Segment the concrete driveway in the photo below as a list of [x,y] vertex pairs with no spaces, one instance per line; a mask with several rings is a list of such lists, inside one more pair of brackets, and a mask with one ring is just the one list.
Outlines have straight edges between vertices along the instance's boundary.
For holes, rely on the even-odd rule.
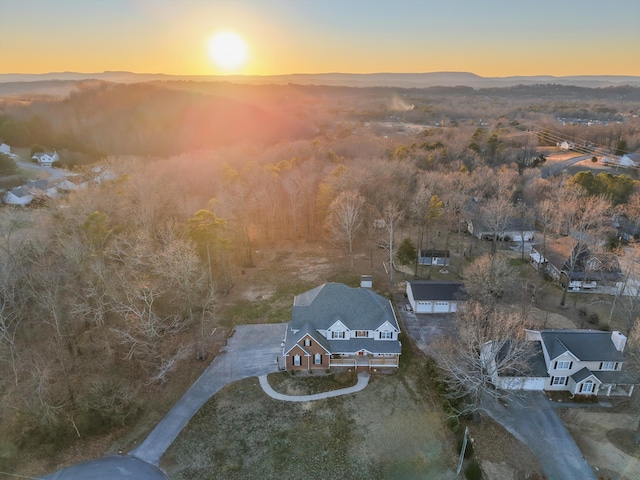
[[483,410],[515,437],[529,447],[540,461],[545,474],[549,480],[596,480],[595,475],[583,456],[572,437],[556,413],[554,403],[547,398],[542,392],[522,392],[508,399],[506,407],[491,397],[483,406]]
[[455,337],[457,333],[454,314],[418,314],[406,311],[403,307],[410,302],[401,294],[396,294],[394,299],[398,308],[405,332],[412,338],[420,350],[429,355],[429,345],[434,342],[443,337]]
[[277,361],[279,356],[282,364],[282,342],[285,334],[286,324],[269,324],[265,325],[244,325],[236,326],[233,336],[229,338],[227,344],[189,389],[142,443],[127,456],[111,456],[80,463],[43,477],[48,480],[122,480],[126,479],[149,480],[169,480],[168,476],[157,467],[161,457],[189,421],[210,398],[227,384],[248,377],[265,375],[280,370]]
[[[491,397],[483,405],[483,410],[519,440],[529,447],[540,461],[549,480],[591,480],[596,478],[570,434],[554,410],[554,404],[541,392],[523,392],[510,398],[507,408]],[[406,311],[402,307],[409,302],[402,294],[397,294],[395,300],[406,332],[423,352],[428,355],[431,343],[444,336],[456,337],[455,318],[453,314],[444,315],[418,314]]]
[[265,375],[279,370],[277,360],[282,353],[281,344],[284,338],[286,324],[269,324],[265,325],[241,325],[235,327],[235,332],[226,345],[198,379],[160,422],[141,445],[128,454],[157,466],[161,457],[195,413],[216,393],[226,385],[235,381],[254,376]]

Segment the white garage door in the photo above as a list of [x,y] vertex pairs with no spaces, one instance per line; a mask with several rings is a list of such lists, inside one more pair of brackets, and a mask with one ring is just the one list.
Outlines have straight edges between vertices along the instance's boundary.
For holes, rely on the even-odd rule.
[[445,313],[449,312],[449,302],[435,302],[434,309],[434,313]]
[[432,303],[430,302],[420,301],[422,302],[417,302],[417,307],[416,312],[421,313],[431,313],[432,311]]

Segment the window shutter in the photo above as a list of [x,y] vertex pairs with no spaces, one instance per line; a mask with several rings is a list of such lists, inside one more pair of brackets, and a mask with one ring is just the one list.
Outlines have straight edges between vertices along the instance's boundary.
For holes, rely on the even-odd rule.
[[565,377],[565,380],[564,385],[566,386],[568,383],[568,378],[570,377]]
[[557,369],[557,366],[558,362],[556,362],[558,361],[554,362],[554,369]]
[[599,369],[602,370],[603,366],[603,362],[600,362],[600,366]]
[[572,360],[570,363],[569,361],[569,369],[571,369],[573,364]]
[[554,381],[555,377],[552,376],[550,381],[550,385],[554,385]]
[[584,384],[580,384],[579,392],[582,392]]

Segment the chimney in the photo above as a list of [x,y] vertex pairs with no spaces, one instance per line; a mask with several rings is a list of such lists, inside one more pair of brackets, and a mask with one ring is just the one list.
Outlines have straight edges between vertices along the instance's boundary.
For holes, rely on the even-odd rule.
[[615,347],[619,352],[623,352],[625,347],[627,338],[619,331],[613,331],[611,334],[611,339]]
[[370,275],[361,275],[361,280],[360,287],[363,288],[372,288],[372,276]]

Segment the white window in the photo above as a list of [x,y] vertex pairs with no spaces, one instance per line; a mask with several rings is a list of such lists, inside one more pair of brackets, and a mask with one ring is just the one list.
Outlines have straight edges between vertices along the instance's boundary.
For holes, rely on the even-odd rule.
[[364,330],[357,330],[356,333],[356,337],[368,337],[368,331]]
[[560,361],[556,362],[556,369],[561,370],[569,370],[571,367],[572,362],[570,361]]
[[318,365],[322,363],[322,356],[320,353],[316,353],[314,356],[314,364]]
[[307,347],[311,346],[311,340],[309,338],[305,338],[304,342],[304,346],[308,346]]
[[553,385],[566,385],[566,381],[567,377],[553,377],[552,384]]
[[344,339],[345,337],[345,332],[343,331],[332,331],[331,334],[331,338],[334,339]]
[[601,365],[601,370],[616,370],[617,368],[617,362],[602,362]]
[[582,393],[592,393],[593,391],[594,383],[590,380],[583,383],[581,390]]
[[300,355],[295,354],[293,358],[293,365],[296,366],[300,366],[301,364],[301,359]]
[[381,332],[380,333],[380,339],[392,339],[393,337],[393,335],[391,331],[383,331]]

